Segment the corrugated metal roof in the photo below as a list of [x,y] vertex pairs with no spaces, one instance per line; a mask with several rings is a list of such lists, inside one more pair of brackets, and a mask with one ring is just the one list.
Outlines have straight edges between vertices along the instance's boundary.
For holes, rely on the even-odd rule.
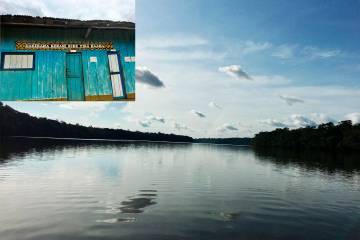
[[0,15],[0,25],[17,26],[27,26],[42,27],[65,28],[82,28],[105,29],[122,29],[135,30],[135,23],[129,22],[118,21],[100,20],[88,20],[84,21],[84,20],[68,19],[45,17],[36,17],[20,15]]

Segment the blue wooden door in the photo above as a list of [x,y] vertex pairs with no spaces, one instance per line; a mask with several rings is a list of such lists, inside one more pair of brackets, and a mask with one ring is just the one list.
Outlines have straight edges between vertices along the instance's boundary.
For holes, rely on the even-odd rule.
[[67,86],[68,100],[71,101],[83,101],[84,99],[84,84],[83,77],[82,62],[81,53],[70,53],[66,55],[66,68]]

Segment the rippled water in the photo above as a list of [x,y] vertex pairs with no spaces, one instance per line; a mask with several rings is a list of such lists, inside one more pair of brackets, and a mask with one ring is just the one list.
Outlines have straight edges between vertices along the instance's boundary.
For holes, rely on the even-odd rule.
[[358,156],[343,157],[320,153],[297,154],[293,153],[255,152],[251,148],[226,146],[154,143],[115,143],[42,141],[34,139],[2,143],[0,149],[0,240],[38,239],[51,239],[236,239],[360,239],[360,165]]

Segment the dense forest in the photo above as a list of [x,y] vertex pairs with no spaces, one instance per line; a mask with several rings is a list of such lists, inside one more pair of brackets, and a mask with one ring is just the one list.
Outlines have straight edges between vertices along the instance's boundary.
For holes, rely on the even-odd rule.
[[257,148],[262,147],[280,148],[301,150],[306,149],[345,150],[360,150],[360,124],[353,125],[351,121],[343,121],[336,125],[332,123],[322,124],[316,127],[309,127],[291,130],[287,128],[279,129],[269,132],[263,132],[256,134],[254,138],[234,138],[194,139],[191,137],[172,134],[154,133],[148,133],[118,129],[87,127],[76,124],[71,124],[61,121],[35,117],[28,114],[19,112],[0,102],[0,139],[10,136],[44,137],[63,138],[98,139],[121,140],[135,140],[158,141],[207,143],[214,144],[253,145]]
[[201,143],[222,144],[245,145],[249,145],[252,139],[248,138],[239,138],[217,139],[194,139],[190,137],[172,134],[136,132],[127,130],[103,128],[87,127],[76,124],[70,124],[60,121],[43,118],[39,118],[31,116],[28,114],[19,112],[0,102],[0,137],[13,136],[42,137],[65,138],[97,139],[124,140],[137,140],[158,141],[181,142],[194,142]]
[[194,142],[201,143],[222,144],[245,145],[249,145],[252,139],[248,138],[231,138],[223,139],[219,138],[213,139],[194,139],[190,137],[172,134],[135,132],[126,130],[103,128],[87,127],[76,124],[71,124],[60,121],[43,118],[39,118],[31,116],[28,114],[19,112],[8,106],[7,106],[0,102],[0,138],[11,136],[43,137],[64,138],[96,139],[125,140],[135,140],[158,141],[181,142]]
[[8,136],[20,136],[43,137],[66,138],[102,139],[121,140],[136,140],[159,141],[182,142],[193,142],[193,138],[186,136],[176,135],[172,134],[154,133],[135,132],[126,130],[103,128],[87,127],[76,124],[70,124],[60,121],[34,117],[28,114],[19,112],[0,102],[0,138],[4,138]]
[[312,149],[335,150],[360,150],[360,124],[353,125],[351,121],[342,121],[336,125],[331,123],[322,124],[316,127],[309,127],[292,130],[287,128],[275,130],[271,132],[263,132],[256,134],[252,144],[256,147],[269,147],[293,149]]

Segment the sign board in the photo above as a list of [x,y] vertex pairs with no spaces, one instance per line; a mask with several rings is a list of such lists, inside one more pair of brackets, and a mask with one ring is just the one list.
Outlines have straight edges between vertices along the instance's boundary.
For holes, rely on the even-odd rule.
[[97,57],[90,57],[90,62],[92,62],[96,63],[97,61]]
[[19,50],[109,50],[113,49],[112,43],[110,42],[41,42],[21,41],[16,41],[16,49]]

